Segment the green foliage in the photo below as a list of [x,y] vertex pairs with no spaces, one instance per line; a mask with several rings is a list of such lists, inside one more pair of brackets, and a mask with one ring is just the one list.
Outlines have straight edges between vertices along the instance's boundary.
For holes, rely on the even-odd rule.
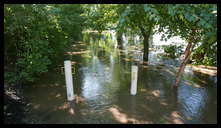
[[14,77],[16,76],[15,72],[4,72],[4,84],[5,82],[7,86],[7,84],[9,85],[13,85],[20,79],[18,77]]
[[79,40],[82,29],[81,24],[83,20],[80,15],[82,12],[80,6],[76,5],[73,6],[69,5],[4,5],[4,37],[5,47],[4,51],[5,55],[5,76],[6,82],[10,83],[14,83],[30,81],[34,81],[40,74],[48,71],[49,67],[55,66],[59,63],[63,63],[63,57],[65,48],[69,45],[71,41],[75,40]]
[[217,66],[217,45],[216,43],[211,45],[211,44],[205,42],[194,50],[191,58],[193,62],[193,64],[200,65],[216,66]]
[[59,15],[58,13],[59,19],[59,25],[61,25],[61,28],[65,33],[67,37],[74,41],[79,40],[82,38],[82,34],[80,33],[83,29],[84,28],[82,23],[86,22],[85,21],[85,17],[83,17],[80,15],[84,13],[84,12],[83,8],[80,6],[76,4],[74,5],[56,5],[59,10]]
[[182,53],[183,52],[182,49],[183,47],[182,46],[172,45],[165,45],[167,46],[163,46],[164,50],[164,51],[168,57],[175,58],[179,57]]
[[[89,5],[87,13],[89,17],[90,17],[88,21],[93,29],[100,31],[107,30],[112,24],[112,28],[114,28],[119,33],[133,32],[144,37],[150,33],[154,34],[156,32],[164,32],[166,36],[162,35],[162,39],[166,40],[173,36],[179,36],[185,40],[189,43],[190,42],[196,45],[203,45],[199,42],[204,42],[205,38],[212,46],[212,44],[216,45],[217,39],[216,40],[217,32],[217,5],[213,4],[187,4],[183,5],[179,4],[144,4],[143,5],[139,4],[126,4],[124,5]],[[216,57],[213,54],[212,59],[206,59],[209,60],[215,60]]]
[[[157,5],[156,7],[158,10],[160,17],[160,24],[159,31],[163,31],[170,35],[178,35],[180,36],[188,42],[190,41],[194,43],[198,43],[204,39],[201,37],[210,36],[211,40],[216,40],[217,22],[217,16],[216,12],[217,8],[216,5],[200,4],[189,4],[183,5],[177,4],[173,5],[170,4],[166,5]],[[164,31],[163,28],[167,28],[168,29]]]
[[124,30],[128,30],[129,29],[134,32],[138,34],[148,33],[151,29],[152,31],[155,24],[156,24],[157,20],[156,18],[158,17],[157,14],[153,13],[152,12],[152,11],[157,12],[153,7],[153,5],[146,5],[130,4],[132,5],[128,5],[122,6],[122,11],[120,15],[119,24],[118,26],[122,29]]
[[99,4],[93,5],[94,4],[90,5],[86,5],[82,7],[85,9],[85,14],[84,14],[87,20],[86,21],[85,25],[86,25],[88,29],[96,30],[100,32],[105,31],[103,30],[108,30],[112,29],[116,27],[116,24],[118,16],[116,12],[116,10],[119,5],[105,4]]
[[[216,56],[217,38],[216,40],[217,34],[217,6],[213,4],[188,4],[184,5],[176,4],[174,5],[159,5],[157,6],[158,10],[161,20],[159,28],[159,31],[163,31],[167,34],[174,36],[174,35],[178,35],[189,43],[189,42],[193,43],[194,46],[198,47],[193,51],[192,60],[196,64],[212,65],[216,65]],[[162,38],[168,39],[168,37],[164,37]]]
[[167,45],[169,46],[164,46],[164,52],[167,53],[169,57],[173,58],[177,57],[175,56],[176,46],[174,45]]

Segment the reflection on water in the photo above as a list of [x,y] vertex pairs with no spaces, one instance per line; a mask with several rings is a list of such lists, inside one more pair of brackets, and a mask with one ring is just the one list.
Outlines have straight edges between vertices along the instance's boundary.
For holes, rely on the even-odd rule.
[[116,49],[116,47],[110,43],[108,47],[101,45],[105,42],[112,39],[116,39],[111,33],[107,38],[105,35],[99,36],[93,33],[93,35],[88,34],[84,37],[85,43],[73,44],[73,51],[68,52],[76,54],[69,54],[74,62],[72,66],[75,70],[73,75],[74,89],[76,97],[76,101],[69,103],[66,99],[66,92],[64,75],[59,71],[50,72],[41,77],[41,80],[32,85],[25,87],[24,91],[25,95],[30,102],[31,108],[27,117],[29,123],[144,123],[148,124],[153,123],[217,123],[217,94],[214,82],[207,76],[196,73],[187,67],[184,74],[183,79],[178,90],[174,90],[170,87],[174,84],[176,70],[179,64],[179,60],[164,59],[157,56],[157,52],[150,52],[150,65],[144,65],[138,64],[138,88],[136,96],[130,96],[131,70],[131,65],[136,61],[142,61],[142,53],[138,47],[121,50]]
[[186,117],[190,117],[196,119],[200,120],[198,119],[202,116],[199,114],[203,114],[199,111],[205,107],[205,101],[207,101],[208,100],[206,94],[205,89],[192,88],[183,86],[182,85],[180,90],[179,93],[180,94],[182,95],[179,95],[179,100],[181,101],[182,105],[180,109],[181,109]]

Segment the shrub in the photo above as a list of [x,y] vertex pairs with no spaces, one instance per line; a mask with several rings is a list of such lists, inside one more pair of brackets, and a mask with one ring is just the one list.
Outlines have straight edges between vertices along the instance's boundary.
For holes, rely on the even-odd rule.
[[181,55],[183,51],[182,50],[183,46],[181,44],[180,46],[174,45],[166,45],[168,46],[163,46],[164,50],[164,51],[168,57],[175,58],[180,56]]
[[[81,12],[80,6],[75,5],[75,9],[69,12],[69,18],[66,13],[71,10],[69,9],[70,5],[4,5],[4,41],[5,47],[4,51],[5,63],[5,82],[10,84],[18,82],[34,81],[39,75],[43,73],[48,71],[49,67],[53,65],[57,65],[62,60],[64,53],[65,48],[70,45],[70,43],[73,38],[68,38],[73,36],[75,40],[79,40],[81,34],[82,28],[80,24],[82,22],[80,14]],[[75,18],[79,20],[72,20]]]

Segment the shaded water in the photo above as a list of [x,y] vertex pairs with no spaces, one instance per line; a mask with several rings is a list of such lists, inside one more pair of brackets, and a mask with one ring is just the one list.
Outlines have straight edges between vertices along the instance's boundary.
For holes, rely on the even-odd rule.
[[173,90],[171,87],[175,79],[175,72],[178,68],[172,65],[179,65],[179,61],[167,59],[163,60],[156,56],[155,52],[150,52],[150,65],[143,65],[139,64],[137,96],[130,96],[131,72],[131,66],[135,61],[139,61],[142,57],[139,51],[129,47],[125,50],[121,50],[115,49],[114,43],[109,43],[107,48],[102,44],[105,42],[115,42],[104,36],[98,37],[90,36],[85,36],[85,42],[81,42],[74,44],[68,54],[73,63],[73,74],[74,92],[78,100],[74,102],[68,103],[66,99],[66,91],[64,74],[59,70],[52,71],[42,76],[39,81],[34,84],[24,88],[25,97],[30,101],[30,110],[27,116],[28,123],[148,123],[217,123],[217,91],[214,82],[204,75],[194,72],[190,69],[186,69],[182,80],[180,86],[177,90]]

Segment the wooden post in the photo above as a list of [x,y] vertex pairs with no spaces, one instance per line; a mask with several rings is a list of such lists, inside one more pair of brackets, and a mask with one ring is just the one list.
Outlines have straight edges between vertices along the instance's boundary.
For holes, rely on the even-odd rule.
[[66,85],[67,93],[67,97],[68,101],[70,101],[74,100],[73,84],[72,76],[71,61],[67,60],[65,62],[64,60],[65,73]]
[[131,75],[132,79],[131,80],[131,91],[130,89],[131,95],[136,95],[137,91],[137,80],[138,74],[137,76],[138,72],[138,66],[133,65],[132,67],[132,71]]

